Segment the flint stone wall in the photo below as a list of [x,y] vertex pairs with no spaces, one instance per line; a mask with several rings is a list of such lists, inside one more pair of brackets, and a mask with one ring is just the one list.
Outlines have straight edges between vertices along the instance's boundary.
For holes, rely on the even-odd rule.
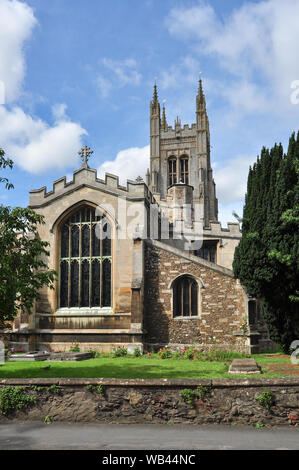
[[[209,350],[210,346],[227,350],[234,350],[250,354],[250,343],[248,338],[242,334],[242,325],[247,317],[247,297],[244,290],[231,271],[172,247],[158,242],[146,243],[145,250],[145,296],[144,327],[146,331],[145,342],[148,346],[152,345],[159,346],[168,344],[189,344],[194,343],[204,346],[204,349]],[[198,292],[199,299],[198,316],[173,318],[173,296],[171,284],[178,276],[184,274],[190,274],[200,280]]]
[[[7,386],[25,386],[26,393],[36,397],[36,403],[21,410],[13,411],[6,417],[0,413],[0,422],[19,421],[44,421],[46,415],[54,422],[127,423],[181,423],[204,424],[212,423],[233,424],[251,424],[259,423],[273,425],[299,424],[299,379],[295,378],[263,379],[259,378],[242,379],[197,380],[177,379],[47,379],[0,379],[0,388]],[[267,389],[273,393],[274,400],[270,410],[261,405],[257,399]],[[190,404],[183,401],[180,392],[185,389],[192,389],[195,393],[194,403]],[[206,395],[201,399],[197,387],[205,387]],[[49,390],[50,385],[59,386],[59,393]],[[103,396],[96,390],[100,384],[102,388]],[[33,387],[43,387],[39,391]],[[94,386],[90,391],[90,385]]]

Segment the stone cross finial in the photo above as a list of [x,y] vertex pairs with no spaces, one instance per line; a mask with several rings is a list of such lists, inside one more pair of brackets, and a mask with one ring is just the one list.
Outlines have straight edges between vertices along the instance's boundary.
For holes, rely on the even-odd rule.
[[94,151],[89,148],[86,144],[84,147],[82,147],[81,151],[77,153],[81,156],[81,157],[83,161],[82,166],[83,167],[88,168],[88,164],[87,164],[89,157],[93,152]]

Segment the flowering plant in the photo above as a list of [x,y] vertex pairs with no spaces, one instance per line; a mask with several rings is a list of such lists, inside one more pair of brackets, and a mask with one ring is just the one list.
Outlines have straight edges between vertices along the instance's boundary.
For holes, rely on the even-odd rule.
[[118,346],[118,347],[113,349],[114,358],[115,357],[121,357],[126,356],[128,352],[127,350],[128,349],[124,347],[126,346]]
[[162,347],[164,348],[160,348],[158,352],[161,359],[164,359],[172,357],[172,353],[171,352],[167,347]]

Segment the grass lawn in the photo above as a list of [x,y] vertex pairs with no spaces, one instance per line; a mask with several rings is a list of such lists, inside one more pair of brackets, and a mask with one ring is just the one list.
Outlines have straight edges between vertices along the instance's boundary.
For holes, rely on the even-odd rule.
[[[81,378],[85,377],[96,378],[172,378],[202,379],[225,378],[263,377],[268,378],[273,377],[292,376],[285,371],[267,371],[267,367],[273,363],[285,365],[287,366],[290,362],[289,357],[271,356],[260,354],[253,356],[262,367],[264,373],[261,375],[236,375],[228,374],[228,368],[231,361],[221,362],[216,362],[182,359],[161,359],[156,356],[150,358],[144,357],[135,358],[133,357],[103,357],[77,362],[49,362],[45,361],[35,362],[7,362],[0,366],[0,378],[60,378],[64,377],[69,378]],[[42,368],[51,365],[49,371]]]

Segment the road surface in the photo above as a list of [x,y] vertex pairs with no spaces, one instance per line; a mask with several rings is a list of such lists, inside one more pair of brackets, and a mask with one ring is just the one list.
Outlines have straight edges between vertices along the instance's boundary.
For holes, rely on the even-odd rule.
[[248,426],[241,426],[207,425],[203,426],[189,425],[129,425],[107,424],[100,425],[94,424],[69,424],[55,423],[47,424],[35,422],[17,423],[0,424],[0,450],[7,450],[99,450],[134,450],[138,449],[147,450],[272,450],[299,450],[299,427],[281,427],[271,428],[265,427],[258,429]]

